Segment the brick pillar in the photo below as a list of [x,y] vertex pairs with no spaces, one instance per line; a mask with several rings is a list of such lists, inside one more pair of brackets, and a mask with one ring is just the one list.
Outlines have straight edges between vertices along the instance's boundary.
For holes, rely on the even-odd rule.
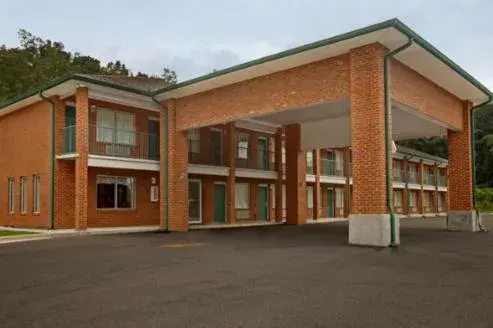
[[76,152],[79,154],[75,161],[75,228],[78,230],[86,230],[88,222],[88,163],[89,141],[89,97],[87,88],[79,87],[76,91],[75,102],[76,100]]
[[418,204],[419,213],[423,215],[424,215],[424,182],[425,184],[424,175],[424,165],[423,160],[421,160],[418,166],[418,175],[420,183],[421,188],[418,194]]
[[[352,212],[349,227],[349,243],[353,244],[379,246],[389,246],[391,234],[390,217],[388,213],[387,200],[386,168],[385,111],[384,74],[384,58],[388,50],[378,43],[350,50],[350,83],[352,162],[353,184]],[[398,218],[396,220],[396,242],[399,242]],[[391,138],[389,138],[387,147],[391,147]],[[391,127],[391,118],[389,123]]]
[[315,183],[313,187],[313,220],[316,220],[320,218],[321,208],[321,196],[320,191],[321,193],[320,182],[320,153],[319,149],[315,149],[313,152],[313,162],[315,179]]
[[235,193],[236,185],[235,187],[236,169],[236,131],[235,122],[227,123],[226,130],[226,139],[227,157],[228,157],[226,162],[229,168],[229,174],[227,179],[226,190],[226,212],[227,222],[232,224],[236,222],[235,199]]
[[292,124],[287,126],[286,127],[286,208],[287,212],[286,219],[287,224],[297,225],[306,223],[307,215],[306,188],[306,161],[305,152],[301,150],[301,128],[300,124]]
[[168,157],[168,231],[188,231],[188,150],[187,131],[177,131],[176,126],[177,110],[175,100],[172,99],[166,102],[168,113],[168,148],[167,146]]
[[212,181],[207,179],[203,179],[205,180],[202,180],[203,188],[202,207],[203,205],[203,224],[209,224],[213,222],[214,220],[214,185]]
[[167,227],[168,214],[167,212],[168,202],[166,190],[168,184],[170,174],[166,175],[168,164],[165,159],[167,158],[167,143],[165,143],[164,136],[167,136],[167,132],[166,129],[168,122],[166,119],[166,114],[165,109],[161,109],[160,116],[160,138],[163,139],[159,141],[160,151],[160,185],[159,189],[160,209],[160,229],[165,230]]
[[472,127],[472,123],[470,119],[470,112],[472,106],[470,102],[464,102],[463,107],[463,125],[461,131],[448,131],[448,193],[449,201],[447,225],[449,230],[479,231],[478,219],[474,210],[473,197],[472,152],[470,135]]
[[351,174],[350,151],[349,147],[345,147],[343,151],[344,168],[344,172],[346,179],[346,181],[344,187],[344,217],[349,217],[349,216],[351,212],[351,205],[350,184]]
[[284,172],[283,173],[282,152],[282,128],[278,128],[275,135],[275,168],[277,172],[277,178],[275,186],[275,220],[280,223],[283,220],[282,195],[283,176]]

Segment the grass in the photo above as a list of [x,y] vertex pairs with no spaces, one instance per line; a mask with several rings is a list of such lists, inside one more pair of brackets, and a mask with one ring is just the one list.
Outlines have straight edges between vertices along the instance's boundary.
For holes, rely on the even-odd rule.
[[35,232],[23,231],[18,231],[4,230],[0,230],[0,238],[2,237],[6,237],[24,235],[31,235],[36,234]]

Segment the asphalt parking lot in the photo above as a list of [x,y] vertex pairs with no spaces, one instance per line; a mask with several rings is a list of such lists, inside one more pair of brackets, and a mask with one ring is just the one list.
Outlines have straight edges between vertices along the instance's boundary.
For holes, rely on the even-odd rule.
[[347,223],[308,225],[300,227],[279,226],[164,234],[153,233],[126,235],[74,237],[0,246],[0,327],[281,327],[491,327],[493,323],[493,233],[454,233],[444,231],[443,220],[432,219],[402,220],[401,238],[402,246],[395,249],[374,249],[347,246]]

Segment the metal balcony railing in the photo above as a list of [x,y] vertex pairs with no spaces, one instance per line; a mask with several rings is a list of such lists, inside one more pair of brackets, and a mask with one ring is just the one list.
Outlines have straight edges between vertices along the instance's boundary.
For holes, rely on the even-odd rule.
[[91,154],[118,157],[153,160],[159,160],[160,155],[159,142],[159,135],[127,130],[120,130],[112,128],[90,125],[89,128],[89,153]]
[[329,176],[335,176],[344,177],[345,175],[345,164],[348,164],[343,161],[338,161],[325,158],[322,158],[320,164],[320,175]]
[[439,175],[438,178],[438,186],[447,186],[447,180],[446,176],[442,175]]
[[70,125],[72,126],[67,126],[63,128],[62,127],[63,148],[62,150],[63,154],[68,154],[75,153],[76,151],[76,126],[74,125]]
[[434,174],[426,173],[424,175],[424,184],[427,185],[435,185],[436,178]]
[[220,166],[226,166],[226,157],[223,152],[221,143],[216,145],[212,143],[205,140],[188,140],[188,162],[191,164],[203,165]]
[[236,150],[236,167],[239,168],[274,171],[275,169],[275,152],[265,149],[259,148],[237,147]]
[[408,183],[414,184],[418,184],[419,182],[418,176],[418,172],[416,171],[409,171],[408,174]]

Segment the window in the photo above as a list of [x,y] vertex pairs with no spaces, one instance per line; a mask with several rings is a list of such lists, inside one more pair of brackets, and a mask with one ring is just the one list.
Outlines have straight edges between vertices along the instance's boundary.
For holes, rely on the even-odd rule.
[[249,135],[245,133],[238,133],[237,138],[237,148],[238,146],[237,153],[237,158],[244,159],[248,159],[248,143]]
[[236,184],[235,201],[235,209],[249,209],[250,198],[249,189],[249,184],[243,183],[238,183],[240,184]]
[[15,179],[13,178],[9,178],[8,181],[8,189],[9,207],[9,213],[12,214],[15,212]]
[[313,174],[313,153],[314,152],[310,151],[306,153],[306,160],[307,170],[309,174]]
[[439,209],[442,209],[443,205],[443,193],[439,193],[438,195],[437,204]]
[[401,177],[401,163],[398,161],[393,161],[393,171],[394,177],[400,179]]
[[430,193],[426,192],[423,194],[424,200],[423,198],[423,203],[425,207],[429,207],[431,203],[431,200]]
[[159,187],[154,185],[155,186],[151,186],[150,192],[151,202],[158,202],[159,200]]
[[311,186],[307,186],[307,200],[308,208],[311,209],[313,208],[313,187]]
[[344,209],[344,189],[338,188],[336,190],[336,208],[342,209],[343,207]]
[[342,154],[340,151],[335,151],[335,159],[336,169],[338,172],[342,172],[344,168],[344,162]]
[[23,214],[27,213],[27,177],[23,176],[20,180],[20,193],[21,191],[20,200],[20,212]]
[[395,190],[394,193],[394,197],[393,204],[394,202],[394,207],[399,208],[397,207],[402,207],[402,191],[400,190]]
[[413,183],[417,183],[417,168],[416,164],[414,164],[410,163],[408,167],[409,175],[409,182]]
[[410,191],[409,194],[409,205],[413,207],[417,206],[417,195],[415,191]]
[[272,208],[275,208],[276,203],[275,192],[275,185],[271,185],[271,200]]
[[33,178],[33,212],[36,213],[40,213],[40,176],[38,175],[34,175]]
[[97,178],[97,209],[132,209],[136,207],[136,195],[135,178],[125,177],[99,176]]
[[101,109],[97,111],[97,142],[114,143],[121,145],[128,145],[132,146],[136,144],[135,126],[134,122],[135,118],[132,113],[111,110]]
[[188,131],[189,153],[190,152],[196,154],[200,153],[200,130],[198,129],[192,129]]

